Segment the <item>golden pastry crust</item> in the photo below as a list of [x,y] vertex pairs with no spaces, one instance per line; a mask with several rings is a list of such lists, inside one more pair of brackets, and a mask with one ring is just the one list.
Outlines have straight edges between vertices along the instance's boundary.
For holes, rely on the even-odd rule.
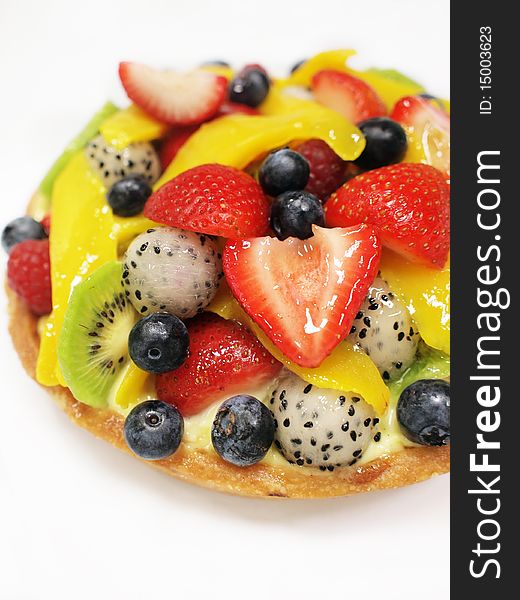
[[[337,469],[333,472],[321,472],[288,464],[284,468],[260,464],[245,468],[236,467],[223,461],[213,452],[201,450],[191,450],[182,443],[179,449],[171,458],[159,461],[144,461],[150,465],[180,479],[209,488],[237,495],[263,497],[312,498],[352,495],[357,493],[398,487],[422,481],[436,475],[449,471],[449,447],[425,448],[410,448],[383,457],[361,466]],[[73,422],[115,446],[130,453],[123,438],[123,417],[111,411],[95,409],[76,401],[67,388],[53,387],[47,389]],[[39,336],[37,330],[37,318],[32,315],[26,306],[11,290],[7,289],[9,304],[9,330],[15,347],[28,374],[34,379],[39,345]]]

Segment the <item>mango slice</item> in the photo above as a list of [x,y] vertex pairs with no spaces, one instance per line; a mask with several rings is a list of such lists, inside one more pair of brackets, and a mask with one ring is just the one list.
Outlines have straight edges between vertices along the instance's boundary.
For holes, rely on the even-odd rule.
[[140,369],[132,362],[130,362],[116,390],[113,402],[117,411],[125,413],[130,410],[138,403],[154,397],[155,388],[154,384],[155,376]]
[[384,249],[380,265],[380,270],[383,278],[388,281],[390,287],[407,306],[423,339],[428,345],[449,355],[450,351],[450,268],[449,263],[441,270],[428,268],[408,261],[387,249]]
[[105,200],[106,190],[100,179],[91,171],[83,152],[79,151],[70,161],[56,179],[52,196],[53,212],[50,238],[51,276],[53,295],[53,310],[46,321],[42,334],[36,374],[38,382],[48,386],[64,384],[57,362],[57,340],[62,324],[69,297],[73,287],[100,266],[117,258],[117,243],[112,233],[114,225],[112,213]]
[[384,383],[375,365],[365,353],[356,350],[350,345],[345,342],[339,344],[327,359],[317,368],[304,368],[297,365],[282,354],[259,328],[241,308],[228,289],[223,286],[214,300],[207,309],[218,314],[224,318],[236,320],[247,325],[268,351],[288,369],[296,374],[304,380],[318,387],[350,391],[357,393],[373,406],[376,412],[381,415],[386,409],[390,397],[389,389]]
[[120,149],[127,147],[130,143],[150,141],[161,138],[166,134],[170,127],[166,124],[159,121],[150,116],[135,105],[132,104],[128,107],[119,111],[108,119],[104,121],[100,128],[100,131],[106,141]]
[[131,241],[140,234],[151,228],[157,227],[157,223],[153,222],[140,214],[133,217],[121,217],[114,215],[113,218],[113,224],[112,235],[117,240],[118,250],[121,255],[124,252]]
[[285,81],[285,85],[298,85],[309,86],[314,74],[320,70],[329,69],[344,71],[363,80],[375,90],[390,111],[398,100],[404,96],[413,95],[423,92],[424,88],[419,84],[395,71],[388,71],[376,69],[369,69],[365,71],[359,71],[348,67],[348,60],[356,54],[354,50],[340,49],[320,53],[309,59]]
[[294,113],[269,116],[230,115],[205,124],[187,140],[155,186],[155,190],[180,173],[195,166],[208,163],[218,163],[242,169],[255,159],[275,148],[285,145],[294,140],[317,138],[324,140],[343,160],[353,160],[359,156],[364,149],[365,141],[359,130],[337,113],[313,102],[308,102],[305,107]]

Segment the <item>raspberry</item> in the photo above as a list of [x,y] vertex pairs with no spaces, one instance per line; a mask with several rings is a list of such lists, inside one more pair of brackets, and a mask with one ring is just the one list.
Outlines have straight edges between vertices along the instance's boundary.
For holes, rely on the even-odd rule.
[[42,226],[47,234],[48,236],[50,233],[51,220],[51,216],[48,212],[43,218],[40,222]]
[[296,147],[295,150],[306,158],[310,165],[310,173],[309,180],[305,189],[317,196],[320,200],[324,201],[345,182],[346,163],[323,141],[318,139],[311,139]]
[[26,240],[16,245],[9,256],[7,272],[8,283],[11,289],[19,295],[28,305],[31,311],[38,316],[50,313],[52,308],[49,247],[49,240]]

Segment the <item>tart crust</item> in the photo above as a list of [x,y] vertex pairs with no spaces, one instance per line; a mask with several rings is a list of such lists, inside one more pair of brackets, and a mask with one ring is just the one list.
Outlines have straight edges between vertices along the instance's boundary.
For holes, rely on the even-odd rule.
[[[179,479],[215,490],[243,496],[295,498],[316,498],[349,495],[376,490],[395,488],[422,481],[436,475],[449,472],[450,447],[415,447],[381,457],[361,466],[338,468],[331,472],[321,472],[288,464],[284,468],[261,464],[245,468],[236,467],[221,460],[215,453],[200,449],[194,450],[181,443],[179,450],[170,458],[158,461],[142,461]],[[123,438],[123,417],[109,410],[92,408],[75,400],[68,389],[59,386],[46,389],[73,422],[124,451],[131,453]],[[39,349],[38,320],[12,291],[7,288],[9,315],[9,331],[26,372],[34,379],[37,358]]]

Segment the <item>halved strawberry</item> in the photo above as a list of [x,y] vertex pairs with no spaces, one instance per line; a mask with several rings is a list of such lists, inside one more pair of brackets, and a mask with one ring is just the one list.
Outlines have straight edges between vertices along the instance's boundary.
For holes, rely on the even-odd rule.
[[256,181],[249,175],[233,167],[216,164],[199,165],[184,172],[166,183],[149,197],[144,209],[144,215],[150,219],[159,223],[211,235],[215,235],[234,239],[244,237],[265,235],[269,226],[269,201]]
[[238,323],[224,319],[212,313],[205,313],[187,322],[189,337],[189,354],[182,366],[173,371],[156,376],[156,388],[159,399],[175,405],[184,416],[190,416],[198,413],[215,401],[231,395],[253,389],[275,378],[281,368],[281,364],[270,355],[250,331]]
[[372,228],[365,225],[349,228],[327,229],[313,226],[314,237],[304,240],[289,238],[284,241],[269,237],[227,242],[223,254],[224,272],[232,292],[243,308],[278,348],[291,360],[304,367],[317,367],[348,334],[355,316],[377,272],[380,255],[380,244]]
[[450,119],[447,113],[426,98],[418,96],[411,96],[400,99],[393,108],[391,118],[400,123],[406,131],[408,139],[408,149],[405,160],[409,162],[421,162],[432,166],[446,173],[449,178],[450,170]]
[[180,149],[199,127],[198,125],[190,125],[183,127],[178,127],[174,128],[162,142],[160,146],[159,153],[162,168],[164,171],[175,157]]
[[332,70],[323,70],[317,72],[312,79],[311,86],[315,99],[320,103],[340,113],[353,124],[372,117],[383,116],[387,114],[386,106],[373,89],[362,80],[344,72]]
[[380,237],[384,245],[412,261],[439,268],[444,267],[449,251],[450,215],[449,201],[451,189],[446,182],[444,174],[431,166],[422,164],[401,163],[376,169],[354,177],[333,194],[325,205],[325,214],[327,225],[334,227],[343,227],[363,223],[373,226]]
[[119,75],[124,88],[129,98],[142,109],[153,117],[163,122],[175,125],[185,125],[199,123],[214,115],[223,101],[227,91],[227,80],[223,77],[204,70],[195,70],[185,73],[179,73],[172,71],[162,71],[141,64],[129,62],[122,62],[119,66]]

